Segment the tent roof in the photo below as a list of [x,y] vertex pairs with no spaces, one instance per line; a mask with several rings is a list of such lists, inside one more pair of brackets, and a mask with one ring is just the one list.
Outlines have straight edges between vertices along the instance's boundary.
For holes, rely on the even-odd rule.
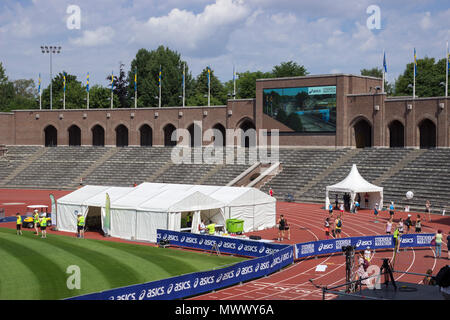
[[109,194],[111,201],[111,208],[161,212],[159,211],[165,211],[174,212],[215,209],[227,206],[254,205],[276,202],[276,199],[254,188],[195,185],[181,184],[147,183],[143,183],[133,188],[127,188],[100,186],[86,186],[75,191],[59,199],[57,203],[66,204],[100,206],[105,206],[106,193]]
[[345,179],[338,183],[327,187],[326,188],[327,191],[354,192],[382,192],[383,188],[370,183],[363,178],[360,174],[355,164],[353,165],[350,172]]

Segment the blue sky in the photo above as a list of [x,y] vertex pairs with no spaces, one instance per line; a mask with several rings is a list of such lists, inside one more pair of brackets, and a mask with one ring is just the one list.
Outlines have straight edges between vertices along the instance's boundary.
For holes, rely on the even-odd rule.
[[[292,60],[305,66],[311,74],[346,73],[360,74],[361,68],[382,67],[382,51],[386,50],[388,69],[387,79],[392,82],[405,68],[406,63],[412,62],[414,46],[419,58],[426,56],[439,59],[445,56],[446,40],[450,38],[450,6],[448,1],[414,0],[379,1],[365,0],[340,1],[330,0],[158,0],[26,0],[22,1],[2,0],[0,4],[0,58],[10,79],[33,78],[37,82],[38,73],[42,74],[44,87],[49,83],[49,56],[41,53],[40,45],[62,45],[62,53],[54,57],[53,69],[55,74],[63,70],[76,75],[84,81],[90,71],[90,83],[107,85],[106,77],[113,70],[117,75],[120,61],[124,63],[127,69],[139,48],[155,49],[161,44],[177,51],[188,64],[193,76],[197,76],[205,66],[210,65],[222,82],[232,79],[233,63],[238,71],[269,71],[280,62]],[[367,21],[370,16],[366,11],[370,5],[376,5],[380,8],[381,30],[370,30],[367,26]],[[67,29],[67,20],[71,17],[67,12],[68,5],[77,5],[80,9],[80,29]]]

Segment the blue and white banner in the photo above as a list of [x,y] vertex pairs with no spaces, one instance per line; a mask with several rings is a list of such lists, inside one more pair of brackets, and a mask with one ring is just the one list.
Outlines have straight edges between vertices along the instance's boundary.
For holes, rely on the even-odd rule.
[[[349,246],[355,247],[355,250],[364,250],[368,248],[372,250],[377,249],[381,249],[394,248],[394,239],[392,235],[380,235],[376,236],[354,237],[336,239],[322,240],[313,242],[301,243],[295,245],[296,259],[325,254],[330,254],[338,252],[342,252],[342,247]],[[434,234],[404,234],[400,236],[401,242],[400,247],[417,247],[430,246],[430,243],[434,236]]]
[[119,288],[77,297],[70,298],[67,300],[168,300],[179,299],[215,290],[264,276],[273,273],[294,262],[294,255],[293,246],[286,246],[275,253],[262,257],[242,262],[220,269],[194,273],[184,275],[137,285]]
[[257,241],[258,240],[251,240],[228,237],[220,236],[201,235],[197,234],[157,229],[157,243],[161,240],[169,240],[170,245],[197,249],[202,250],[213,250],[214,245],[216,245],[219,251],[225,253],[236,255],[252,257],[262,257],[277,252],[283,248],[287,247],[287,245]]

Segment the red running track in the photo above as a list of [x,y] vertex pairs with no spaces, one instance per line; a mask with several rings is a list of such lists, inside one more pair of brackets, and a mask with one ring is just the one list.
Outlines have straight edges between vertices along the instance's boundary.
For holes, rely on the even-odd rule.
[[[313,279],[316,284],[323,286],[331,286],[345,283],[345,258],[341,253],[317,258],[300,260],[280,271],[269,276],[221,290],[192,298],[196,300],[317,300],[322,299],[322,292],[310,283],[308,279]],[[277,219],[281,213],[287,218],[291,229],[291,240],[285,240],[281,243],[292,244],[325,239],[323,228],[324,219],[329,215],[317,204],[305,204],[277,202]],[[400,252],[397,256],[395,266],[396,270],[418,273],[425,273],[427,269],[432,269],[434,274],[449,261],[445,259],[435,259],[435,253],[432,247],[418,249],[410,249]],[[388,212],[384,211],[378,216],[379,223],[374,223],[373,211],[361,210],[357,214],[345,213],[343,220],[342,237],[375,235],[385,233],[385,224],[389,216]],[[56,200],[71,191],[39,190],[22,190],[0,189],[0,206],[4,203],[21,202],[25,205],[11,206],[3,206],[7,211],[7,215],[13,215],[17,210],[23,214],[27,204],[41,204],[50,205],[49,193],[53,193]],[[425,222],[425,215],[421,213],[422,219],[422,231],[426,233],[433,233],[440,228],[446,235],[450,230],[450,217],[432,215],[432,222]],[[372,263],[380,266],[383,258],[393,258],[393,250],[376,251]],[[404,282],[420,283],[423,278],[419,276],[394,273],[395,279]],[[247,234],[259,235],[264,239],[277,240],[277,228]],[[105,238],[99,234],[93,232],[85,234],[86,238],[125,242],[131,241],[113,238]],[[328,266],[325,272],[315,272],[316,266],[320,264],[324,264]],[[405,219],[408,213],[396,212],[393,220],[397,221],[401,217]],[[0,227],[15,228],[15,222],[10,223],[1,223]],[[443,257],[447,256],[447,245],[443,243],[442,252]],[[335,295],[327,294],[326,299],[334,299]],[[418,213],[411,213],[414,221]],[[68,234],[61,232],[49,231],[49,233]],[[151,245],[146,242],[142,245]]]
[[[308,280],[313,279],[316,284],[328,287],[345,283],[345,258],[342,253],[317,258],[299,260],[290,266],[272,275],[239,285],[192,298],[196,300],[317,300],[322,299],[322,290],[315,288]],[[326,239],[323,225],[328,213],[321,209],[321,205],[278,202],[277,207],[277,215],[282,214],[286,217],[291,227],[291,239],[283,242],[291,244]],[[435,259],[435,253],[432,247],[418,249],[408,249],[397,254],[395,265],[395,270],[424,274],[428,269],[432,269],[434,274],[449,261],[445,259]],[[368,210],[361,210],[357,214],[345,213],[342,231],[343,237],[377,235],[385,233],[385,224],[390,214],[385,211],[381,212],[378,217],[379,223],[375,223],[373,212]],[[422,233],[434,233],[439,227],[446,235],[450,230],[450,217],[432,215],[432,222],[425,222],[422,213]],[[393,258],[393,250],[376,251],[371,263],[381,266],[383,258]],[[395,279],[404,282],[421,283],[423,277],[398,273],[394,273]],[[254,233],[265,239],[277,240],[277,228]],[[320,263],[328,266],[325,272],[315,272],[316,267]],[[406,218],[408,213],[396,212],[393,220],[397,222],[400,217]],[[447,257],[447,247],[444,243],[441,256]],[[334,299],[335,295],[327,294],[325,299]],[[414,221],[418,213],[411,213]]]

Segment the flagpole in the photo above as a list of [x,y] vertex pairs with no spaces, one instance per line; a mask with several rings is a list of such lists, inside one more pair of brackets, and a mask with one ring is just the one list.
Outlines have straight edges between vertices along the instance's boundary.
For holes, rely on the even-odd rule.
[[210,79],[211,75],[210,73],[210,69],[208,66],[208,107],[210,107]]
[[159,98],[158,107],[161,108],[161,79],[162,81],[161,76],[161,66],[160,64],[159,79]]
[[380,91],[384,94],[385,93],[385,89],[384,85],[385,81],[385,72],[386,68],[385,65],[386,67],[385,55],[385,51],[383,48],[383,65],[382,82],[382,91]]
[[39,93],[38,91],[39,97],[39,102],[40,110],[42,110],[42,101],[41,86],[41,76],[39,73],[39,90],[38,88]]
[[186,82],[185,75],[185,63],[183,63],[183,86],[182,90],[183,88],[183,93],[182,106],[185,107],[185,80]]
[[448,80],[450,64],[449,50],[449,46],[448,41],[447,39],[446,48],[446,61],[445,65],[446,69],[446,74],[445,91],[445,97],[448,97]]
[[64,83],[63,98],[63,108],[65,111],[65,99],[66,83],[66,77],[64,72]]
[[137,108],[137,67],[135,70],[135,100],[134,98],[135,102],[135,108]]
[[86,87],[87,91],[87,109],[89,109],[89,73],[88,71],[87,78],[87,83]]
[[235,71],[235,67],[233,64],[233,99],[236,99],[236,84],[235,73],[236,75]]
[[413,99],[415,99],[415,91],[416,75],[416,51],[414,47],[414,66],[413,83]]
[[112,70],[111,79],[111,109],[113,109],[113,87],[114,81],[113,72]]

